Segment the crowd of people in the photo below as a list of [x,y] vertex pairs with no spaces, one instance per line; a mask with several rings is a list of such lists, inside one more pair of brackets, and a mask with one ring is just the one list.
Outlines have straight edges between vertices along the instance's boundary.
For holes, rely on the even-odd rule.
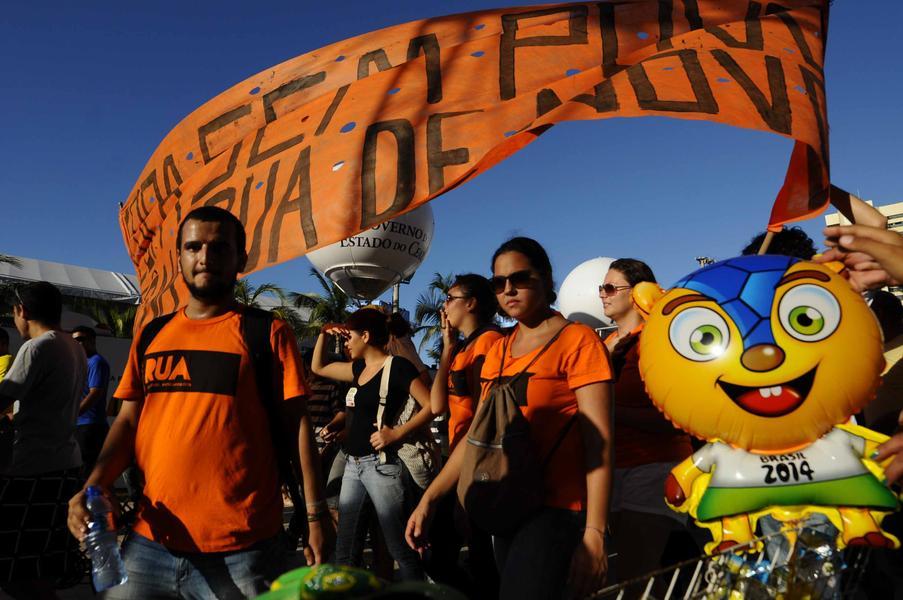
[[[84,490],[93,484],[115,503],[114,483],[123,473],[138,471],[142,480],[137,511],[121,547],[129,581],[106,592],[106,598],[246,598],[264,592],[300,547],[307,562],[363,566],[368,544],[372,549],[370,567],[386,578],[439,581],[475,598],[581,598],[608,583],[634,578],[700,552],[700,531],[664,504],[663,483],[670,470],[693,452],[693,439],[672,426],[647,397],[637,363],[645,316],[630,297],[635,285],[657,281],[650,266],[633,258],[616,259],[599,285],[600,306],[617,327],[604,339],[586,325],[569,321],[555,309],[554,276],[547,251],[535,240],[519,236],[503,242],[490,259],[491,277],[457,274],[441,310],[442,352],[434,373],[422,363],[410,340],[411,326],[400,317],[369,306],[356,311],[344,322],[324,325],[312,351],[303,355],[291,329],[283,321],[236,304],[232,290],[247,261],[245,232],[240,220],[224,210],[207,206],[188,213],[177,231],[179,268],[190,295],[186,307],[149,322],[136,336],[114,397],[122,405],[110,427],[105,404],[111,372],[89,327],[61,330],[62,295],[43,281],[18,287],[13,315],[24,343],[12,361],[4,329],[0,339],[0,587],[15,598],[54,598],[54,582],[77,567],[77,542],[86,536],[89,519]],[[827,252],[803,258],[844,263],[851,286],[863,292],[903,282],[903,236],[868,223],[825,229]],[[886,472],[890,484],[903,478],[903,432],[881,446],[879,458],[894,458]],[[435,416],[448,414],[448,452],[443,458],[428,430]],[[887,317],[886,338],[900,335],[900,310]],[[788,230],[771,251],[793,253],[788,244],[798,230]],[[284,531],[285,492],[293,501],[292,527]],[[500,459],[500,426],[509,436]],[[753,240],[746,252],[756,252],[762,240]]]

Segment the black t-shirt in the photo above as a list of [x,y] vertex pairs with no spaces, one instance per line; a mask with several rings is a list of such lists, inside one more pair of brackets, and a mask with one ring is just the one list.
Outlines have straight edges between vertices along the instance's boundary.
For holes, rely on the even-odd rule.
[[[370,437],[376,430],[375,425],[379,400],[379,390],[382,377],[382,369],[363,385],[358,385],[358,379],[365,366],[364,360],[357,360],[352,363],[354,378],[354,386],[357,390],[354,397],[354,406],[346,406],[350,420],[348,434],[345,443],[345,452],[352,456],[363,456],[377,453],[370,442]],[[408,398],[411,383],[418,375],[418,371],[411,362],[401,357],[393,357],[386,406],[383,420],[384,424],[392,424]]]

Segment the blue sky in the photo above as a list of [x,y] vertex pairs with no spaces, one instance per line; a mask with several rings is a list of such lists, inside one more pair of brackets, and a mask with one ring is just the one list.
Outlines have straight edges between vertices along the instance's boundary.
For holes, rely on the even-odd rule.
[[[414,19],[505,5],[500,0],[285,2],[73,2],[7,3],[0,29],[0,72],[5,82],[0,104],[4,130],[0,146],[0,252],[133,273],[117,224],[118,202],[123,201],[154,148],[187,113],[240,80],[287,59],[344,38]],[[792,142],[774,135],[699,122],[652,118],[569,123],[555,127],[528,148],[471,182],[432,202],[437,228],[430,253],[410,285],[402,288],[402,305],[410,308],[434,272],[488,272],[490,255],[499,243],[515,233],[535,237],[549,249],[559,282],[575,265],[595,256],[633,256],[647,261],[666,285],[695,268],[694,256],[726,258],[735,254],[766,224],[773,198],[782,183]],[[903,5],[892,0],[838,0],[832,8],[826,65],[833,182],[880,204],[900,201],[903,187],[903,115],[900,108],[903,89],[899,44]],[[253,282],[272,281],[295,291],[315,291],[306,258],[256,273]],[[822,216],[800,225],[820,242]]]

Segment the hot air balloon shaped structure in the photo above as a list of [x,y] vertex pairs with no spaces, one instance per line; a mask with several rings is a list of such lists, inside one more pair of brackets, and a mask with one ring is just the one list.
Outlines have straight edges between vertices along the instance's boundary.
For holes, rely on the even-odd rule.
[[365,301],[372,301],[394,284],[410,278],[424,260],[429,250],[434,231],[433,211],[430,205],[424,205],[417,209],[374,226],[359,234],[307,254],[312,264],[352,298]]
[[822,265],[782,256],[737,257],[702,268],[679,281],[671,290],[652,299],[639,286],[633,301],[645,303],[648,317],[640,345],[640,370],[651,399],[674,424],[708,443],[672,470],[665,483],[665,499],[675,511],[686,512],[714,535],[705,551],[712,553],[754,540],[758,519],[768,515],[783,524],[801,524],[811,517],[829,520],[837,530],[836,544],[899,547],[899,541],[879,527],[884,516],[898,508],[898,497],[884,485],[883,467],[870,457],[886,436],[850,423],[850,418],[873,398],[884,363],[880,328],[863,299],[837,273],[841,265]]

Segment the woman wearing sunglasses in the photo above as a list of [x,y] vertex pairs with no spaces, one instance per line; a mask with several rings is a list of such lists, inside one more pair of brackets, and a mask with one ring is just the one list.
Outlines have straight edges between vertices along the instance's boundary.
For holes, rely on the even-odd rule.
[[[492,285],[485,277],[474,274],[458,275],[449,289],[441,310],[442,352],[431,392],[431,409],[434,414],[442,414],[448,411],[449,452],[453,451],[466,435],[472,421],[480,394],[480,373],[487,353],[503,335],[495,321],[498,305]],[[469,523],[463,532],[456,526],[457,496],[449,493],[439,503],[430,537],[433,541],[432,552],[427,564],[427,571],[434,580],[460,589],[471,598],[497,598],[498,577],[495,569],[490,536]],[[470,572],[465,574],[457,567],[458,555],[466,536],[467,540]]]
[[686,518],[666,507],[662,491],[665,479],[673,466],[692,453],[689,437],[673,427],[647,396],[638,368],[638,347],[644,321],[632,300],[631,289],[641,282],[657,282],[651,270],[643,261],[622,257],[612,262],[599,291],[605,315],[616,323],[618,329],[605,339],[615,374],[614,395],[614,460],[615,470],[611,509],[611,528],[613,541],[616,547],[615,572],[620,581],[644,575],[661,567],[663,551],[672,533],[683,528]]
[[[335,559],[337,563],[353,565],[359,556],[366,534],[365,504],[372,502],[390,554],[398,564],[402,580],[423,580],[423,572],[418,555],[404,542],[404,529],[407,516],[405,498],[406,491],[404,467],[393,449],[402,440],[420,428],[428,426],[432,419],[429,390],[420,378],[416,367],[402,356],[393,357],[389,379],[383,423],[393,423],[411,394],[422,407],[409,421],[394,428],[384,425],[380,429],[376,427],[383,367],[389,355],[385,349],[391,335],[402,338],[410,328],[398,314],[387,316],[375,308],[363,308],[353,313],[343,325],[325,325],[315,345],[312,360],[312,369],[316,375],[353,384],[346,397],[347,433],[343,449],[347,458],[339,499],[339,518]],[[325,363],[326,338],[329,334],[342,336],[351,362]],[[386,461],[381,460],[380,453],[385,451]]]
[[[506,338],[498,341],[488,353],[481,374],[484,396],[491,383],[530,368],[518,380],[519,405],[530,424],[530,436],[536,455],[544,460],[543,508],[531,514],[512,534],[494,537],[495,555],[500,577],[501,599],[581,597],[602,587],[607,566],[604,535],[606,525],[610,482],[610,371],[606,350],[593,330],[581,324],[571,324],[550,306],[555,298],[550,260],[541,245],[529,238],[518,237],[505,242],[492,257],[493,285],[501,310],[517,324]],[[427,491],[408,523],[407,538],[412,547],[424,549],[426,530],[438,499],[452,491],[460,475],[465,444],[459,444],[441,473]],[[558,338],[543,352],[544,346],[558,334]]]

